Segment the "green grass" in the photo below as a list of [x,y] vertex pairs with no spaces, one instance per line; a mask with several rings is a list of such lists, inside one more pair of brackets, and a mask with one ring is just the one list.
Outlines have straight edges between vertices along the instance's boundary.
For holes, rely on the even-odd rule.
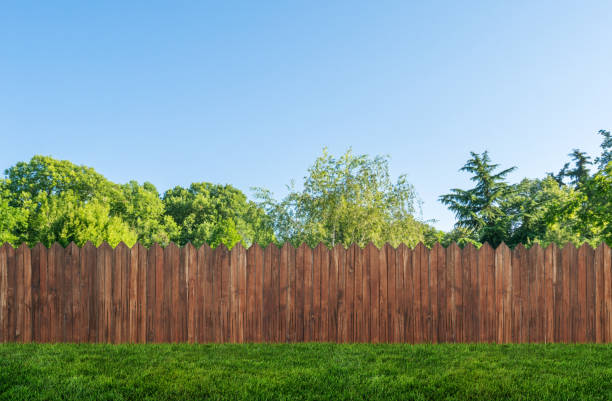
[[388,399],[407,400],[603,400],[612,399],[612,346],[592,345],[364,345],[303,344],[291,345],[252,344],[248,345],[89,345],[67,344],[46,345],[34,344],[0,344],[0,400],[200,400],[204,399],[313,400],[357,399],[370,400]]

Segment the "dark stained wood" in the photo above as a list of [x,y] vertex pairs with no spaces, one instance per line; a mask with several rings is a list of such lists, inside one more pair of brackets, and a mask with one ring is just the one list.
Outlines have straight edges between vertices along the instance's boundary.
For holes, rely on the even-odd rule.
[[363,250],[361,259],[362,271],[362,293],[363,301],[362,305],[363,311],[362,315],[363,323],[362,328],[363,332],[362,337],[362,342],[372,342],[372,337],[370,328],[371,326],[371,293],[370,289],[371,285],[371,272],[370,253],[376,249],[374,245],[370,243]]
[[246,251],[246,285],[247,289],[246,294],[247,299],[246,312],[246,336],[245,334],[246,341],[251,342],[256,341],[257,308],[256,273],[256,249],[259,245],[253,245]]
[[313,341],[328,341],[328,324],[329,320],[328,309],[328,305],[329,265],[327,255],[327,250],[323,244],[319,244],[313,251],[313,302],[312,311],[314,318],[312,321],[314,334]]
[[265,341],[264,336],[263,317],[264,297],[263,293],[264,287],[264,253],[262,248],[258,245],[254,245],[255,249],[255,286],[256,296],[255,303],[256,307],[255,330],[255,341],[260,342]]
[[314,250],[305,244],[296,249],[289,245],[245,248],[239,243],[229,251],[224,245],[212,250],[206,244],[197,250],[189,244],[181,248],[171,244],[164,249],[155,244],[148,249],[138,243],[131,248],[120,242],[114,250],[106,242],[97,247],[88,242],[80,249],[77,244],[29,247],[25,245],[15,248],[7,244],[0,247],[0,342],[98,342],[125,343],[166,342],[292,342],[296,341],[437,343],[442,342],[496,342],[500,343],[551,342],[612,343],[612,251],[603,243],[594,249],[586,243],[577,249],[574,245],[523,248],[522,244],[511,250],[503,243],[495,250],[485,243],[479,250],[468,244],[463,250],[453,243],[446,249],[437,243],[430,251],[421,243],[412,250],[402,244],[396,249],[386,243],[380,250],[370,243],[362,250],[356,244],[344,249],[340,244],[330,250],[320,243]]
[[314,340],[314,330],[313,297],[313,250],[309,247],[305,249],[304,258],[304,341],[308,342]]
[[379,302],[379,287],[380,275],[379,256],[380,250],[373,244],[371,243],[367,245],[368,251],[370,295],[370,341],[374,343],[380,342],[380,337],[379,333],[380,327]]
[[581,247],[579,251],[581,252],[581,257],[584,261],[586,273],[585,303],[586,311],[585,320],[586,318],[585,327],[586,325],[585,341],[591,343],[596,342],[596,337],[595,333],[596,329],[595,319],[596,301],[596,294],[597,290],[595,284],[595,272],[594,249],[589,244],[585,243]]
[[327,277],[329,282],[328,295],[328,308],[327,331],[327,341],[332,342],[337,342],[338,326],[338,276],[339,264],[341,263],[338,248],[339,244],[335,247],[329,250],[325,249],[326,256],[321,259],[329,261],[329,273],[326,277],[322,275],[322,278]]
[[148,313],[148,303],[147,292],[149,276],[148,263],[148,253],[146,248],[142,244],[138,243],[132,248],[137,251],[138,255],[137,264],[138,262],[137,289],[137,335],[136,342],[141,343],[146,343],[148,335],[147,331]]
[[352,244],[347,250],[345,272],[345,280],[346,294],[345,298],[346,314],[346,325],[347,331],[346,338],[346,342],[352,343],[356,341],[355,336],[355,258],[356,252],[359,252],[359,248],[356,244]]
[[285,244],[284,247],[288,250],[287,261],[288,294],[287,301],[287,312],[288,316],[287,331],[287,342],[295,342],[297,334],[297,323],[296,300],[296,256],[296,250],[291,244]]
[[138,314],[138,308],[139,300],[138,296],[139,272],[139,249],[136,243],[132,248],[127,250],[129,259],[129,267],[127,288],[128,290],[128,319],[127,323],[128,327],[128,338],[125,340],[130,343],[138,343],[138,331],[139,327]]
[[278,342],[288,342],[288,329],[289,317],[288,300],[290,288],[289,285],[288,268],[289,250],[290,244],[285,243],[280,250],[279,269],[278,278],[279,276],[279,315]]
[[390,244],[386,244],[384,248],[386,256],[387,268],[387,319],[388,323],[387,328],[387,342],[394,343],[399,342],[399,324],[397,314],[398,316],[396,290],[397,287],[396,282],[397,278],[396,251]]
[[[49,341],[49,308],[48,295],[47,272],[48,249],[40,243],[36,245],[36,249],[38,249],[38,256],[39,270],[40,284],[39,305],[38,310],[40,314],[38,321],[40,333],[39,338],[34,340],[45,343]],[[2,278],[0,277],[0,309],[2,304]],[[2,270],[1,266],[2,262],[2,257],[0,253],[0,276],[2,275]],[[90,342],[94,342],[96,339],[90,339]]]
[[304,312],[305,302],[305,268],[304,264],[305,260],[305,256],[309,249],[307,245],[303,243],[298,248],[296,251],[296,297],[295,296],[296,334],[295,341],[300,342],[304,341],[305,335],[305,316]]
[[421,277],[423,270],[421,267],[421,259],[422,244],[419,244],[412,252],[412,284],[414,287],[413,291],[414,307],[414,342],[418,344],[426,341],[425,334],[425,322],[427,311],[427,305],[423,305],[423,299],[425,298],[423,286],[423,281]]
[[561,330],[560,341],[562,342],[569,343],[574,341],[572,337],[572,321],[574,317],[573,311],[571,307],[570,294],[570,288],[576,285],[570,286],[573,276],[570,272],[578,270],[573,268],[573,256],[575,253],[575,248],[573,244],[566,244],[562,250],[562,261],[560,281],[561,281],[561,304],[560,322]]
[[436,332],[434,340],[441,343],[447,341],[446,335],[447,331],[447,295],[446,272],[446,253],[443,247],[439,243],[435,243],[430,252],[430,267],[432,274],[432,280],[431,285],[437,287],[436,294]]
[[381,342],[389,342],[388,334],[389,326],[389,313],[388,306],[389,302],[388,297],[388,273],[387,252],[386,248],[391,246],[388,244],[384,244],[378,253],[379,279],[379,323],[380,321],[379,337]]
[[11,245],[5,243],[0,246],[0,343],[3,342],[8,341],[8,326],[7,307],[8,309],[7,300],[7,253],[7,247]]
[[605,244],[600,245],[602,257],[602,263],[604,286],[604,311],[602,317],[604,321],[603,326],[603,341],[607,343],[612,342],[612,250]]
[[215,251],[218,252],[219,263],[218,265],[220,282],[220,298],[219,303],[220,309],[219,316],[220,314],[218,336],[217,342],[226,342],[231,338],[230,333],[229,315],[230,311],[230,261],[229,252],[227,248],[223,243],[215,248]]
[[364,308],[363,261],[363,250],[355,244],[352,246],[354,253],[354,321],[353,325],[354,327],[353,342],[366,342],[364,316],[365,309]]

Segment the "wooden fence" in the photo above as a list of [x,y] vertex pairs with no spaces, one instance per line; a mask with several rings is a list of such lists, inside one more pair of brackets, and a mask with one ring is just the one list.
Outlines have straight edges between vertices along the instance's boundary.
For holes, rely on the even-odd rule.
[[243,248],[240,244],[229,251],[223,246],[212,249],[205,245],[197,249],[190,245],[146,248],[138,244],[131,249],[122,244],[113,249],[106,244],[96,247],[88,243],[82,249],[71,243],[66,249],[57,244],[48,249],[40,244],[31,249],[25,244],[16,249],[7,244],[0,247],[0,342],[262,342],[404,342],[408,343],[441,342],[612,342],[612,260],[610,248],[603,244],[594,249],[587,245],[525,249],[521,244],[512,251],[503,244],[495,250],[486,244],[478,250],[470,245],[461,250],[455,243],[446,249],[437,244],[430,250],[420,244],[414,250],[402,245],[396,249],[388,245],[379,250],[376,246],[342,248],[277,246]]

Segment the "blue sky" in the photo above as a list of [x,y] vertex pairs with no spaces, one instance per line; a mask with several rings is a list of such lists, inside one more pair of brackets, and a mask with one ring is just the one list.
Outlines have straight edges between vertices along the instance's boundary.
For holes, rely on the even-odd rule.
[[472,151],[489,150],[494,162],[520,167],[510,178],[539,177],[562,166],[573,147],[596,154],[600,142],[595,131],[612,128],[612,2],[564,1],[418,2],[399,1],[277,2],[255,1],[90,2],[48,1],[4,1],[0,15],[0,165],[2,169],[39,153],[92,166],[114,182],[151,181],[160,191],[197,181],[230,183],[250,194],[249,187],[263,186],[282,196],[291,178],[299,181],[325,145],[336,155],[351,147],[356,153],[389,154],[393,175],[405,173],[423,200],[423,218],[438,220],[438,228],[451,229],[454,218],[436,199],[452,187],[467,187],[469,180],[457,171]]

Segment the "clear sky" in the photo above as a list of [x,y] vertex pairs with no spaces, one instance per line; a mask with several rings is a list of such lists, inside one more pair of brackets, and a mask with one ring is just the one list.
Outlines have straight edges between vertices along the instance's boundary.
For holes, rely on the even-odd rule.
[[568,1],[413,2],[405,1],[218,1],[99,1],[3,1],[0,16],[0,169],[39,153],[91,166],[115,182],[150,181],[161,191],[196,181],[230,183],[250,194],[249,188],[262,185],[281,197],[290,179],[300,180],[325,145],[336,155],[351,147],[357,153],[390,155],[392,174],[406,173],[423,200],[423,218],[438,220],[437,228],[451,229],[454,218],[436,199],[452,187],[466,187],[470,182],[458,171],[471,151],[489,150],[494,162],[520,167],[510,178],[538,177],[561,167],[574,147],[596,155],[599,141],[595,131],[612,128],[612,2]]

